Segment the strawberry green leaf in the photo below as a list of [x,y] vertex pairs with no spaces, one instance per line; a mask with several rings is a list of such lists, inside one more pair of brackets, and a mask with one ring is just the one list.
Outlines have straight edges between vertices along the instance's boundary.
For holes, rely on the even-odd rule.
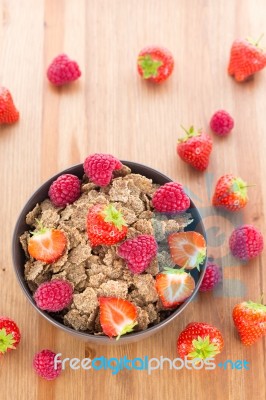
[[139,322],[133,322],[127,325],[122,329],[120,333],[116,338],[116,340],[119,340],[121,336],[127,333],[128,333],[132,332],[134,328],[138,323]]
[[209,335],[203,338],[199,336],[198,337],[198,338],[193,340],[192,343],[193,347],[193,351],[192,352],[188,354],[188,357],[192,359],[197,358],[204,359],[208,358],[213,357],[219,353],[220,353],[219,349],[217,344],[213,343],[210,342],[210,340]]
[[246,304],[246,305],[249,309],[253,309],[252,310],[261,312],[266,313],[266,305],[260,304],[261,303],[256,303],[251,301],[247,301]]
[[185,142],[191,138],[202,135],[201,134],[201,129],[195,130],[193,126],[191,126],[188,130],[181,125],[181,128],[186,132],[186,136],[182,137],[183,138],[178,139],[178,142]]
[[12,345],[16,342],[15,341],[12,333],[8,334],[7,333],[5,328],[1,329],[0,330],[0,354],[3,353],[4,353],[9,349],[15,349],[15,346]]
[[154,60],[148,53],[147,55],[141,56],[139,56],[138,60],[138,64],[142,70],[144,79],[148,79],[152,77],[156,77],[158,74],[158,68],[164,64],[162,62],[158,60]]
[[234,179],[232,184],[231,187],[231,192],[236,193],[241,197],[244,199],[248,198],[247,197],[247,183],[245,182],[240,178],[235,178],[237,179]]
[[123,217],[121,212],[116,209],[112,204],[108,204],[103,211],[103,217],[105,222],[108,222],[113,224],[118,230],[122,230],[122,227],[127,225]]

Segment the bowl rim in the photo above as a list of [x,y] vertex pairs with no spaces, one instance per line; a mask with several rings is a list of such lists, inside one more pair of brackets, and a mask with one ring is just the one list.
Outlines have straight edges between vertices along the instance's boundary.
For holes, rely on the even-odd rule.
[[[28,212],[33,208],[28,206],[40,192],[42,190],[56,179],[63,174],[73,173],[73,170],[79,169],[84,166],[81,162],[65,169],[49,178],[38,187],[28,199],[19,213],[13,230],[12,241],[12,262],[16,275],[18,281],[22,290],[35,310],[48,321],[56,327],[70,334],[85,340],[98,343],[99,345],[103,344],[107,344],[114,340],[104,335],[94,335],[85,331],[79,331],[65,325],[58,321],[47,312],[39,309],[35,303],[25,279],[23,277],[19,272],[19,268],[17,258],[18,245],[20,245],[19,238],[20,235],[19,230],[22,220],[25,222],[25,218]],[[144,330],[130,333],[121,337],[116,343],[119,344],[124,344],[135,341],[138,339],[143,339],[147,336],[160,330],[176,318],[188,305],[196,296],[205,273],[207,260],[207,252],[206,257],[200,271],[199,279],[196,283],[195,288],[191,296],[187,299],[165,319],[157,324],[150,327]],[[159,171],[144,164],[125,160],[120,160],[122,164],[128,166],[133,169],[133,173],[139,173],[134,171],[134,169],[143,168],[147,171],[160,177],[168,182],[174,182],[172,179]],[[199,224],[207,245],[206,233],[201,214],[193,201],[189,196],[192,207],[196,210],[198,217],[197,226]]]

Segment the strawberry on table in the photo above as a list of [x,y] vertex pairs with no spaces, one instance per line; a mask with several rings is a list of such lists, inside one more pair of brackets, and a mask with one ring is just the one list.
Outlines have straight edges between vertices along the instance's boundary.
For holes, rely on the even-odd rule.
[[78,65],[76,61],[70,60],[66,54],[60,54],[54,59],[48,68],[47,72],[47,76],[50,82],[56,86],[60,86],[76,80],[81,76],[81,73]]
[[20,342],[21,334],[20,336],[20,331],[17,325],[13,320],[8,317],[2,316],[0,316],[0,356],[12,350],[16,349]]
[[32,233],[32,235],[28,241],[28,251],[31,257],[35,258],[37,260],[44,262],[48,264],[52,263],[58,260],[62,256],[66,249],[67,245],[67,239],[65,234],[63,231],[56,229],[51,229],[40,226],[38,230]]
[[235,80],[239,82],[245,81],[255,73],[263,69],[266,65],[266,54],[263,50],[263,48],[259,47],[259,42],[261,38],[255,42],[251,39],[238,39],[234,41],[231,48],[229,65],[228,70],[229,75],[234,76]]
[[157,275],[156,276],[156,281],[155,286],[162,303],[165,308],[173,308],[186,300],[193,292],[195,288],[195,282],[192,276],[183,269],[176,269],[166,268],[163,272]]
[[112,178],[112,174],[114,170],[118,170],[122,168],[122,163],[115,157],[111,155],[107,154],[102,154],[96,153],[91,155],[86,158],[83,165],[84,167],[84,171],[87,176],[91,181],[97,185],[102,186],[107,186],[110,182]]
[[0,87],[0,124],[11,124],[17,122],[19,118],[19,113],[14,104],[12,96],[10,92],[7,88],[3,87]]
[[215,190],[212,201],[213,206],[222,208],[226,209],[230,211],[237,211],[241,209],[246,205],[248,200],[247,191],[247,183],[240,178],[235,176],[231,174],[227,174],[221,177],[220,177],[216,184]]
[[177,342],[177,351],[180,357],[183,359],[186,357],[189,359],[203,359],[210,358],[214,357],[221,352],[224,346],[223,338],[221,332],[215,327],[209,324],[201,322],[193,322],[189,323],[179,336]]
[[160,83],[166,80],[171,74],[173,70],[174,66],[174,60],[172,55],[168,49],[161,47],[154,46],[145,48],[139,53],[138,60],[138,66],[137,64],[139,74],[145,79],[156,83]]
[[210,136],[204,133],[199,130],[195,130],[192,125],[189,130],[184,129],[186,133],[186,136],[178,140],[177,149],[177,153],[183,161],[189,164],[196,169],[200,171],[205,170],[208,166],[209,162],[210,154],[212,150],[212,140]]
[[118,298],[112,297],[99,297],[100,311],[100,323],[104,333],[111,338],[112,337],[116,337],[117,340],[124,334],[132,332],[134,328],[137,324],[137,309],[135,305],[126,300]]
[[237,329],[242,343],[248,346],[253,344],[262,337],[266,335],[266,306],[260,303],[256,303],[251,301],[244,301],[234,307],[232,315],[235,326]]
[[186,232],[177,232],[169,235],[168,240],[172,261],[179,266],[186,269],[191,269],[195,268],[200,269],[200,266],[204,261],[206,257],[206,242],[204,238],[200,233],[192,231],[188,231]]
[[89,209],[87,220],[87,232],[90,243],[92,247],[99,245],[106,245],[110,246],[119,242],[126,236],[128,228],[126,223],[123,217],[121,212],[116,209],[113,204],[97,204]]
[[159,187],[153,195],[152,202],[153,206],[157,212],[183,212],[187,210],[190,206],[190,199],[187,194],[186,194],[182,185],[176,182],[169,182]]

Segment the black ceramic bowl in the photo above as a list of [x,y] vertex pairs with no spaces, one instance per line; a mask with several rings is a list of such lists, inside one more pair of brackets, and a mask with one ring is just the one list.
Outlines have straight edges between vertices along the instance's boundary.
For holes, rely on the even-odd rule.
[[[200,271],[194,270],[191,271],[196,283],[195,289],[192,295],[168,317],[164,320],[156,325],[149,328],[143,331],[130,333],[121,337],[119,341],[111,340],[105,336],[97,336],[84,332],[77,331],[64,325],[46,312],[38,309],[33,299],[32,294],[24,278],[24,273],[25,255],[18,238],[30,227],[26,223],[26,215],[33,209],[36,204],[41,202],[48,197],[48,191],[51,183],[61,175],[68,173],[73,174],[81,178],[84,173],[82,163],[65,170],[46,181],[30,198],[25,205],[19,216],[13,233],[12,248],[13,262],[16,274],[21,287],[24,293],[34,308],[45,318],[55,326],[81,339],[93,342],[96,344],[121,344],[135,342],[147,337],[159,331],[163,328],[179,315],[192,300],[195,296],[198,290],[204,275],[206,267],[206,261],[201,267]],[[122,163],[131,168],[132,172],[140,174],[150,179],[155,183],[162,185],[173,180],[157,171],[144,165],[132,162],[122,160]],[[200,214],[191,200],[191,207],[189,211],[192,215],[193,219],[193,223],[189,225],[189,230],[194,230],[202,234],[206,240],[206,235]]]

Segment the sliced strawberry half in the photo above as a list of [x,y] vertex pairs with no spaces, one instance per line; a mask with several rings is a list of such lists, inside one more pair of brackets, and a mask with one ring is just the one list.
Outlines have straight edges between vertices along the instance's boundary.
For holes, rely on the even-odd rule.
[[62,231],[54,229],[50,229],[41,227],[38,231],[34,232],[32,237],[28,241],[28,251],[31,256],[37,260],[47,263],[52,263],[58,260],[63,254],[66,248],[67,244],[67,240],[66,235]]
[[195,268],[199,269],[200,264],[202,264],[206,257],[206,242],[204,238],[200,233],[192,231],[186,232],[180,232],[169,235],[168,240],[168,245],[169,243],[171,257],[174,263],[183,268],[187,269],[191,269]]
[[134,327],[137,323],[136,319],[137,317],[137,311],[136,306],[129,302],[129,301],[118,298],[112,297],[99,297],[100,311],[100,323],[104,333],[111,338],[112,337],[116,337],[117,340],[123,335],[127,333],[132,332]]
[[165,308],[172,308],[178,305],[190,297],[193,292],[195,288],[195,282],[192,276],[183,269],[177,269],[165,268],[164,272],[161,273],[156,276],[156,281],[155,286],[159,296]]

